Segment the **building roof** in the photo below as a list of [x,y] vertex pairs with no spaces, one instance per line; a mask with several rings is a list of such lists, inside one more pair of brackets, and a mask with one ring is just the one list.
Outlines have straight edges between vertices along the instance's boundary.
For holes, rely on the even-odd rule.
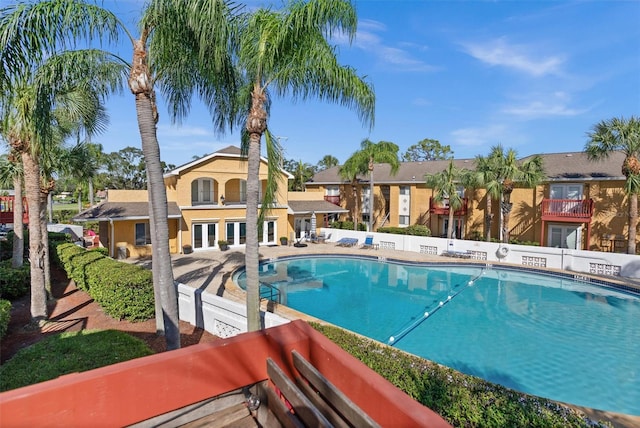
[[288,201],[289,208],[288,213],[291,214],[305,214],[314,212],[318,214],[331,213],[345,213],[349,211],[330,202],[324,201],[314,200],[312,201]]
[[[589,161],[585,152],[567,152],[569,153],[540,154],[544,162],[544,168],[549,181],[564,181],[571,180],[575,181],[592,180],[625,180],[621,172],[621,167],[625,155],[621,152],[615,152],[606,160],[595,162]],[[391,184],[424,183],[426,174],[434,174],[442,171],[449,165],[449,160],[437,160],[433,161],[409,162],[401,162],[398,171],[395,175],[391,175],[391,168],[389,164],[374,164],[374,181],[378,184],[386,183]],[[340,177],[339,172],[340,166],[336,166],[316,173],[309,183],[316,184],[337,184],[348,183],[348,181]],[[458,168],[475,169],[475,159],[453,159],[454,165]],[[357,176],[358,181],[369,182],[368,176]],[[524,161],[530,159],[533,155],[520,159]]]
[[[210,154],[177,167],[174,169],[164,174],[164,178],[171,176],[180,175],[184,171],[190,168],[192,168],[200,164],[208,162],[217,157],[246,158],[239,147],[232,145]],[[290,179],[294,178],[291,174],[283,169],[280,170]],[[261,156],[261,161],[266,163],[267,159]]]
[[[80,213],[72,219],[75,221],[104,221],[111,220],[115,221],[145,219],[149,218],[149,202],[103,202]],[[168,218],[181,218],[181,214],[180,210],[175,202],[168,202]]]

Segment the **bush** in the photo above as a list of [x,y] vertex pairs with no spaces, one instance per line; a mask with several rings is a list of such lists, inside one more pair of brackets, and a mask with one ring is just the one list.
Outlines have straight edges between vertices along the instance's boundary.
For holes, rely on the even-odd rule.
[[396,234],[400,235],[404,235],[408,234],[406,232],[407,228],[401,227],[390,226],[388,227],[382,227],[378,229],[377,228],[377,232],[382,233]]
[[[335,221],[330,224],[330,228],[349,230],[354,230],[354,222],[352,221]],[[358,231],[366,231],[366,225],[363,223],[359,223],[358,226]]]
[[0,299],[0,339],[4,338],[7,331],[10,320],[11,309],[12,307],[11,302],[7,300]]
[[68,276],[75,281],[77,286],[87,291],[92,298],[103,308],[108,315],[116,319],[125,319],[129,321],[142,321],[155,317],[154,297],[152,273],[141,267],[117,261],[105,256],[101,251],[92,250],[88,251],[74,244],[60,244],[57,249],[60,261]]
[[68,332],[50,336],[35,344],[21,350],[12,358],[0,367],[0,391],[5,391],[53,379],[69,373],[81,372],[152,354],[151,349],[141,340],[133,337],[126,333],[114,330],[84,330],[77,332]]
[[0,298],[11,300],[14,300],[28,294],[30,287],[30,268],[29,264],[23,264],[22,268],[15,269],[11,267],[11,260],[7,260],[0,262]]
[[431,232],[429,228],[428,227],[424,225],[420,225],[416,224],[417,225],[411,225],[406,228],[406,235],[421,236],[431,236]]
[[406,353],[397,349],[386,346],[336,327],[311,323],[312,326],[349,353],[419,402],[435,411],[454,426],[468,427],[604,427],[608,424],[599,424],[570,408],[546,399],[521,393],[483,380],[479,378],[463,374],[452,369]]

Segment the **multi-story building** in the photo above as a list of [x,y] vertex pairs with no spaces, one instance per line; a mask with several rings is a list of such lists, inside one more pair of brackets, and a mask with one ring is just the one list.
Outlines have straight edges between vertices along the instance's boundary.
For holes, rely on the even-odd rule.
[[[535,188],[516,188],[510,197],[513,204],[509,226],[510,238],[522,241],[537,242],[543,246],[608,251],[626,251],[628,232],[628,199],[623,190],[625,179],[621,172],[624,153],[615,153],[605,161],[590,162],[584,152],[542,154],[546,179]],[[407,226],[415,224],[427,225],[434,236],[446,236],[449,219],[449,207],[446,200],[439,203],[434,201],[435,190],[426,187],[424,175],[439,173],[449,164],[449,160],[402,162],[396,175],[392,174],[388,164],[374,164],[373,214],[369,212],[369,180],[367,176],[358,177],[356,186],[340,177],[338,166],[317,173],[306,185],[307,192],[319,192],[324,195],[325,200],[341,206],[349,211],[340,218],[353,220],[355,198],[359,198],[359,221],[368,224],[371,218],[374,231],[383,226]],[[485,234],[486,191],[482,189],[465,188],[461,185],[458,192],[463,198],[463,206],[454,212],[454,229],[456,238],[481,239]],[[499,238],[500,201],[493,201],[491,205],[494,217],[491,233],[494,238]],[[475,169],[474,159],[453,160],[457,168]]]
[[[231,146],[176,168],[164,175],[168,204],[169,236],[170,252],[195,251],[220,247],[218,241],[227,241],[229,246],[241,246],[245,244],[246,234],[246,196],[247,161],[238,147]],[[123,250],[131,257],[151,256],[151,239],[148,209],[148,195],[146,190],[109,190],[105,201],[79,214],[74,220],[99,222],[99,234],[101,243],[114,256]],[[319,227],[327,225],[328,216],[346,212],[342,208],[328,202],[318,193],[287,193],[288,180],[293,176],[281,169],[278,180],[278,189],[274,203],[267,214],[259,231],[259,241],[261,245],[278,245],[281,238],[296,239],[312,233]],[[262,159],[259,173],[261,185],[260,199],[266,188],[268,167],[266,159]]]

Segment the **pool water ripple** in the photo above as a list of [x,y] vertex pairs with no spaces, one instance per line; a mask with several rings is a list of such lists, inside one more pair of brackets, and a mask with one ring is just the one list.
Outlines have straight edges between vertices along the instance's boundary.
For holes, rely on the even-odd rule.
[[280,281],[274,283],[281,291],[287,306],[385,343],[394,335],[400,338],[392,344],[401,349],[459,370],[511,388],[556,400],[599,409],[640,416],[640,297],[558,277],[495,269],[485,270],[479,267],[448,266],[428,267],[343,258],[299,259],[275,261],[261,267],[270,278],[278,277]]

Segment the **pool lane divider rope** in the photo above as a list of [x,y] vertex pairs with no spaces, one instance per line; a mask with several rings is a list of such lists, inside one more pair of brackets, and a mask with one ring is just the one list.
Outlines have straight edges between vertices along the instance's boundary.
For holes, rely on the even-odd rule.
[[[456,291],[448,294],[446,299],[442,300],[434,307],[429,310],[429,308],[425,308],[426,310],[421,314],[416,317],[417,319],[407,327],[396,334],[389,337],[387,341],[387,345],[394,346],[403,338],[427,319],[447,304],[467,288],[473,286],[478,279],[485,274],[485,268],[483,268],[480,273],[465,283],[464,286],[460,288]],[[457,285],[452,288],[455,289]]]

